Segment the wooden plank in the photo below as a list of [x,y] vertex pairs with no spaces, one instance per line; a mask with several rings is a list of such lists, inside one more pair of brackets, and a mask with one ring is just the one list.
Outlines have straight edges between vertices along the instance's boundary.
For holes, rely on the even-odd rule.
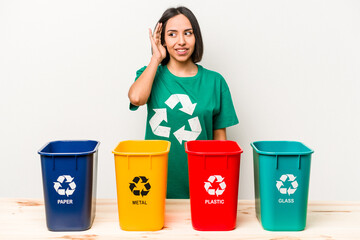
[[191,225],[190,208],[189,200],[167,200],[166,205],[166,217],[164,230],[152,232],[130,232],[121,230],[118,223],[118,217],[116,199],[98,199],[96,216],[92,228],[86,231],[76,232],[52,232],[47,230],[46,226],[44,205],[42,200],[36,199],[0,199],[0,239],[58,239],[84,240],[113,239],[265,239],[280,240],[289,239],[293,240],[300,239],[360,239],[360,202],[310,202],[308,208],[307,228],[303,231],[297,232],[272,232],[263,230],[256,218],[255,214],[254,201],[239,200],[238,212],[237,227],[234,231],[206,232],[193,230]]

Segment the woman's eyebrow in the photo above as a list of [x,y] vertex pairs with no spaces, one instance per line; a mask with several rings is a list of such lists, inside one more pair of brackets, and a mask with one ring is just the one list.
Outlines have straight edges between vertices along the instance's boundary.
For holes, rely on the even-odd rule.
[[[179,31],[174,29],[171,29],[167,30],[167,32],[177,32]],[[194,30],[191,28],[187,28],[189,29],[185,29],[184,31],[190,31]]]

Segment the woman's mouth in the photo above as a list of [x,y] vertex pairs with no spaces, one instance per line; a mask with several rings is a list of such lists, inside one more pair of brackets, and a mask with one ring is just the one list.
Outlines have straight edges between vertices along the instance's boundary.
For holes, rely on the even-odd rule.
[[186,55],[188,51],[188,49],[182,48],[180,49],[175,49],[178,55]]

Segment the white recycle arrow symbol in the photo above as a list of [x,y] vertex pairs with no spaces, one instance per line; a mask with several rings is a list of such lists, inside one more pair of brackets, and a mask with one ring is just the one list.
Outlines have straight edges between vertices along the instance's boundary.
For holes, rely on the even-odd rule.
[[281,181],[275,181],[277,182],[276,185],[277,189],[279,190],[282,185],[283,187],[283,182]]
[[65,195],[65,189],[60,189],[57,191],[59,195]]
[[72,190],[68,188],[67,187],[66,194],[68,196],[73,194],[75,190]]
[[[294,194],[297,189],[298,185],[298,182],[294,180],[297,178],[292,174],[283,174],[280,178],[281,181],[276,181],[276,186],[278,190],[279,190],[281,194],[288,194],[289,196],[292,194]],[[291,182],[291,186],[294,188],[289,187],[289,188],[282,187],[284,186],[284,182],[288,181]]]
[[192,103],[188,95],[184,94],[173,94],[166,100],[165,104],[167,104],[172,110],[179,102],[182,104],[182,108],[178,109],[180,110],[187,114],[192,115],[194,111],[197,104],[197,103],[192,104]]
[[209,182],[213,183],[215,179],[215,176],[211,175],[208,179]]
[[223,176],[218,175],[215,175],[215,176],[217,180],[217,182],[221,182],[225,179],[221,177]]
[[75,182],[72,182],[69,184],[70,188],[74,190],[76,187],[76,186]]
[[[76,186],[75,182],[71,182],[69,185],[70,189],[68,187],[66,190],[66,195],[68,196],[73,194],[75,190]],[[70,179],[74,179],[75,178],[71,178],[69,175]]]
[[281,176],[280,179],[282,182],[285,182],[287,178],[287,174],[286,176],[285,174]]
[[74,178],[72,178],[72,177],[68,175],[64,175],[65,179],[66,177],[66,182],[72,182]]
[[288,191],[288,195],[294,194],[296,190],[297,189],[293,189],[289,187],[287,191]]
[[295,175],[289,174],[286,175],[289,177],[289,181],[293,181],[297,178],[293,176]]
[[287,193],[287,189],[285,188],[281,188],[279,189],[281,194],[286,194]]
[[[56,192],[60,195],[65,195],[65,193],[68,197],[74,193],[76,186],[75,182],[73,182],[74,178],[69,175],[62,175],[57,178],[57,182],[53,182],[54,184],[54,188]],[[62,185],[61,185],[64,181],[66,178],[66,184],[67,182],[69,187],[65,190],[66,189],[62,189]]]
[[223,190],[218,189],[217,188],[216,193],[217,196],[222,195],[222,193],[225,191]]
[[59,188],[62,187],[60,183],[58,182],[54,182],[54,188],[57,192]]
[[163,121],[167,122],[167,117],[166,108],[162,108],[158,109],[152,109],[156,112],[150,120],[149,123],[153,132],[155,135],[169,138],[171,128],[162,126],[160,126],[161,122]]
[[61,175],[61,176],[58,177],[57,182],[62,183],[63,183],[63,182],[65,178],[65,177]]
[[208,191],[211,186],[211,183],[209,182],[205,182],[204,188],[205,186],[206,191]]
[[[212,175],[208,178],[208,182],[203,182],[205,183],[204,187],[206,191],[207,191],[209,195],[215,195],[215,193],[217,197],[223,194],[225,190],[226,186],[226,184],[223,180],[225,179],[220,175]],[[213,183],[216,179],[217,181],[215,182],[220,182],[219,186],[216,190],[214,189],[209,188],[212,187],[211,183]]]
[[208,192],[209,195],[215,195],[215,189],[209,189]]
[[188,120],[191,130],[192,131],[189,131],[185,130],[185,126],[181,127],[180,129],[175,132],[174,131],[174,136],[176,137],[180,144],[182,144],[182,141],[187,141],[196,140],[197,138],[200,134],[202,130],[198,117],[194,117],[194,118]]

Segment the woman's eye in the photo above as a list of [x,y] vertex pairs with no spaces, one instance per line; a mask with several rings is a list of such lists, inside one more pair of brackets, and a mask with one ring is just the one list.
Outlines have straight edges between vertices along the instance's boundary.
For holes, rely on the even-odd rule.
[[189,36],[193,34],[192,32],[187,32],[184,34]]
[[169,33],[168,36],[173,37],[177,35],[174,33]]

